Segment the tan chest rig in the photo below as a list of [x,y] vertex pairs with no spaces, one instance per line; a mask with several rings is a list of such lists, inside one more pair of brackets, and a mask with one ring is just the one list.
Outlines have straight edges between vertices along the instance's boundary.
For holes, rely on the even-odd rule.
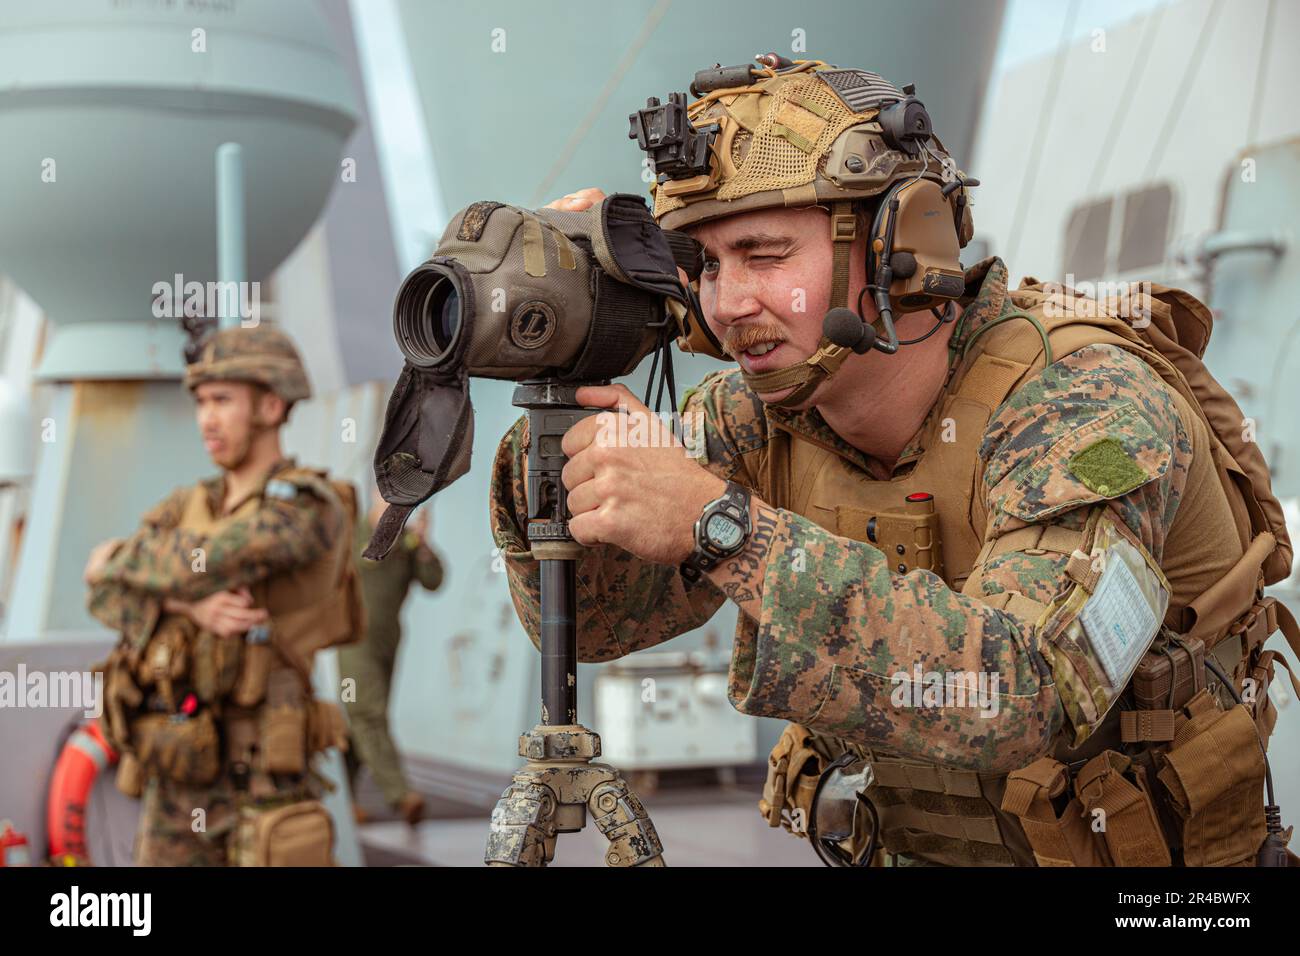
[[[1182,851],[1182,833],[1198,830],[1223,847],[1223,832],[1243,832],[1231,861],[1252,855],[1264,838],[1262,755],[1254,733],[1266,741],[1277,716],[1266,690],[1280,655],[1261,646],[1281,626],[1299,654],[1294,624],[1285,608],[1262,596],[1261,566],[1274,550],[1275,538],[1233,455],[1207,426],[1213,464],[1202,459],[1200,477],[1240,491],[1228,496],[1238,543],[1183,533],[1181,543],[1203,550],[1179,565],[1215,569],[1208,589],[1203,575],[1168,578],[1172,593],[1165,626],[1130,682],[1134,707],[1110,709],[1103,723],[1076,751],[1063,733],[1049,755],[1013,775],[963,770],[862,746],[791,724],[772,753],[762,809],[771,826],[790,825],[781,812],[799,807],[806,821],[821,770],[849,750],[868,762],[869,795],[879,817],[878,848],[944,865],[1169,865],[1171,848]],[[1016,549],[1074,555],[1085,542],[1085,532],[1034,525],[986,543],[980,443],[994,410],[1044,367],[1043,337],[1029,321],[1011,320],[986,330],[954,367],[913,468],[890,480],[873,480],[838,450],[796,433],[769,415],[769,444],[745,457],[761,498],[816,522],[831,533],[876,545],[897,573],[926,568],[959,592],[975,567],[996,554]],[[1055,360],[1092,344],[1115,344],[1148,361],[1180,394],[1188,388],[1171,362],[1117,317],[1051,318],[1044,314],[1042,293],[1026,281],[1011,303],[1034,314],[1049,335]],[[1180,791],[1181,806],[1153,797],[1160,758],[1176,737],[1228,715],[1199,739],[1201,752],[1226,743],[1248,758],[1228,771],[1199,751],[1182,782],[1165,771],[1169,789]],[[1200,661],[1208,649],[1237,684],[1254,678],[1258,703],[1247,712],[1222,692],[1211,697]],[[1033,620],[1044,606],[1011,592],[979,599]],[[1088,833],[1098,806],[1111,813],[1106,839]],[[1185,848],[1188,864],[1208,858],[1198,845]],[[1231,781],[1230,793],[1208,793],[1216,777]],[[1074,560],[1069,573],[1088,573]],[[849,854],[863,849],[856,838]]]
[[[345,741],[344,719],[335,704],[314,699],[311,690],[312,661],[317,650],[360,638],[363,624],[360,594],[350,551],[356,506],[353,488],[345,483],[330,483],[349,519],[331,551],[310,565],[260,581],[250,587],[255,606],[269,611],[269,622],[238,638],[223,638],[199,628],[186,617],[164,613],[148,642],[138,654],[121,647],[110,661],[106,731],[124,753],[117,784],[128,795],[139,796],[145,777],[157,775],[178,784],[203,786],[213,783],[224,769],[255,799],[275,795],[283,784],[307,773],[311,754]],[[262,497],[253,494],[228,515],[213,515],[206,489],[200,484],[189,493],[178,526],[207,535],[257,511]],[[121,708],[123,682],[130,682],[137,708]],[[304,473],[293,469],[276,473],[277,480],[292,482]]]

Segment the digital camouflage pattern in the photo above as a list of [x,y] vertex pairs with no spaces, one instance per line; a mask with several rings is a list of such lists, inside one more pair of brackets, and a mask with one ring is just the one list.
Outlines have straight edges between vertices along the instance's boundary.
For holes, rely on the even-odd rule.
[[[1066,555],[1010,550],[975,568],[959,592],[928,570],[896,575],[885,556],[870,544],[838,536],[790,510],[777,510],[772,527],[755,531],[767,536],[760,616],[739,616],[729,679],[729,698],[742,713],[787,719],[854,743],[978,771],[1009,772],[1047,752],[1064,723],[1064,713],[1031,620],[988,603],[1010,590],[1044,605],[1071,582],[1065,575]],[[1168,532],[1187,486],[1193,444],[1172,392],[1146,363],[1125,350],[1103,345],[1086,347],[1058,361],[1021,387],[995,412],[980,443],[989,540],[1033,524],[1081,530],[1092,510],[1106,507],[1160,563]],[[647,648],[705,623],[726,598],[708,579],[688,590],[676,568],[647,563],[609,544],[591,548],[577,566],[579,660],[604,661]],[[703,413],[704,466],[719,477],[757,487],[741,456],[766,444],[774,420],[839,451],[873,480],[890,477],[881,466],[840,439],[814,410],[796,413],[764,405],[744,384],[738,368],[712,373],[685,396],[683,411]],[[491,515],[495,540],[505,559],[515,607],[534,645],[539,643],[539,572],[527,554],[525,480],[526,418],[521,418],[502,440],[495,459]],[[964,708],[896,707],[891,702],[891,674],[925,672],[999,673],[1001,695],[995,716]],[[1148,479],[1127,494],[1109,499],[1086,486],[1052,449],[1071,434],[1115,439]],[[960,323],[965,335],[1016,307],[1006,289],[1007,267],[994,257],[968,269],[967,284],[976,288]],[[917,459],[929,425],[924,424],[893,469],[899,475]]]
[[[117,548],[105,565],[99,580],[90,589],[89,610],[100,622],[123,635],[134,647],[142,647],[157,625],[164,597],[191,602],[220,591],[247,586],[280,572],[309,565],[327,553],[346,522],[339,502],[326,480],[302,471],[294,471],[292,480],[297,492],[290,497],[265,495],[267,483],[294,467],[293,461],[285,458],[272,467],[251,494],[260,498],[260,508],[247,516],[231,521],[213,536],[177,527],[193,487],[178,488],[143,517],[140,528]],[[215,515],[221,513],[225,489],[222,476],[201,481]]]
[[198,361],[187,366],[184,385],[191,390],[204,382],[219,381],[238,381],[263,385],[289,403],[310,398],[311,390],[305,368],[295,347],[288,335],[271,326],[260,324],[251,328],[235,327],[216,331],[201,345]]
[[138,866],[226,866],[228,861],[228,845],[234,831],[237,815],[235,793],[228,778],[224,777],[208,787],[185,786],[155,777],[148,781],[143,797],[140,823],[136,838],[135,861]]

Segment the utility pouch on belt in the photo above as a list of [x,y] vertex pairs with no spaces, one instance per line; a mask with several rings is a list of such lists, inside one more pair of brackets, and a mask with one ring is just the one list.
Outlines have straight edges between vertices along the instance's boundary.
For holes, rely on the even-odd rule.
[[1162,636],[1144,656],[1134,674],[1131,685],[1136,710],[1123,712],[1120,716],[1121,739],[1125,744],[1147,741],[1168,742],[1174,738],[1176,712],[1188,703],[1195,694],[1205,687],[1204,646],[1199,639]]
[[1247,658],[1243,663],[1243,674],[1237,683],[1244,688],[1242,692],[1243,699],[1253,711],[1261,740],[1265,750],[1277,720],[1277,710],[1270,697],[1268,691],[1275,676],[1275,666],[1279,664],[1292,675],[1292,686],[1296,686],[1295,677],[1286,659],[1278,650],[1261,651]]
[[146,772],[181,784],[204,785],[212,783],[218,775],[220,760],[216,727],[210,712],[205,709],[192,716],[158,713],[143,715],[134,721],[132,727],[133,752]]
[[1001,809],[1018,817],[1039,866],[1110,866],[1103,841],[1091,829],[1092,817],[1078,798],[1068,794],[1069,776],[1067,766],[1047,755],[1008,776]]
[[348,737],[346,720],[340,708],[332,702],[313,698],[309,703],[308,718],[308,730],[310,753],[316,753],[331,748],[348,749]]
[[133,753],[126,751],[121,754],[115,781],[118,790],[125,795],[132,798],[137,798],[142,795],[144,787],[144,771],[139,761]]
[[302,678],[291,668],[281,668],[271,672],[268,677],[266,699],[260,713],[260,750],[263,770],[272,773],[300,774],[306,771],[307,748],[307,704]]
[[1171,866],[1171,855],[1157,816],[1145,767],[1116,751],[1106,750],[1090,760],[1079,772],[1076,779],[1076,792],[1086,814],[1098,822],[1110,858],[1114,866]]
[[1239,704],[1223,711],[1207,690],[1200,691],[1185,707],[1171,748],[1161,758],[1163,765],[1157,776],[1168,792],[1172,807],[1182,824],[1184,860],[1187,866],[1252,865],[1267,832],[1262,800],[1266,766],[1254,719],[1248,707]]
[[235,861],[241,867],[316,867],[333,865],[333,822],[322,803],[315,800],[307,800],[269,809],[241,808],[235,839]]
[[129,752],[131,745],[131,722],[143,702],[144,696],[134,678],[130,652],[120,644],[112,652],[102,667],[104,675],[104,693],[103,714],[100,720],[100,727],[108,743],[119,753]]
[[[1269,689],[1275,677],[1275,667],[1280,664],[1290,675],[1293,690],[1300,690],[1290,666],[1282,653],[1274,650],[1264,650],[1264,644],[1273,633],[1280,629],[1287,633],[1291,615],[1273,597],[1265,597],[1256,601],[1248,612],[1231,626],[1228,634],[1216,647],[1216,653],[1222,648],[1234,657],[1240,652],[1240,660],[1217,656],[1221,664],[1230,671],[1242,698],[1252,711],[1265,749],[1277,719],[1277,710],[1269,695]],[[1220,698],[1226,706],[1227,699]]]
[[199,630],[194,641],[193,685],[196,696],[204,702],[214,703],[226,697],[235,685],[241,663],[240,641],[221,637],[207,630]]
[[811,818],[813,800],[825,761],[823,757],[814,747],[814,737],[803,725],[789,722],[769,756],[769,769],[758,808],[771,828],[781,827],[801,838],[807,838],[807,823]]
[[190,646],[195,630],[191,622],[177,615],[164,616],[146,646],[137,665],[136,680],[142,688],[155,687],[169,710],[175,710],[176,704],[174,689],[176,682],[188,677],[190,666]]
[[269,675],[273,664],[274,650],[271,644],[271,633],[269,625],[257,625],[250,629],[244,636],[242,661],[237,680],[232,692],[232,699],[238,706],[249,707],[257,705],[266,695]]

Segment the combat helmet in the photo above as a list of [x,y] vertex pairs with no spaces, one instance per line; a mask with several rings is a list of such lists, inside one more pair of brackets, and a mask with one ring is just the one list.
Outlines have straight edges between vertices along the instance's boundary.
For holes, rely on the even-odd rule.
[[290,406],[297,401],[311,397],[311,389],[304,365],[291,339],[283,332],[265,323],[252,327],[236,327],[221,329],[210,334],[189,354],[184,381],[186,387],[192,391],[202,383],[216,381],[236,381],[262,385],[280,397]]
[[[830,311],[823,331],[836,331],[834,341],[824,333],[817,353],[798,365],[744,378],[754,391],[769,392],[796,386],[778,405],[798,405],[854,351],[897,351],[892,314],[937,307],[963,295],[965,284],[958,253],[973,235],[967,188],[979,184],[962,173],[932,129],[930,117],[910,85],[899,89],[876,73],[839,68],[820,60],[793,60],[766,53],[755,58],[758,66],[715,67],[697,73],[690,92],[697,98],[687,106],[685,93],[671,93],[667,105],[654,98],[630,118],[632,136],[646,152],[657,180],[651,187],[656,221],[666,230],[682,230],[722,217],[766,208],[828,207],[834,250]],[[876,207],[868,246],[867,281],[881,315],[874,328],[863,323],[860,308],[848,311],[849,254],[859,231],[853,204],[866,201]],[[725,357],[720,344],[703,323],[681,314],[683,349]]]

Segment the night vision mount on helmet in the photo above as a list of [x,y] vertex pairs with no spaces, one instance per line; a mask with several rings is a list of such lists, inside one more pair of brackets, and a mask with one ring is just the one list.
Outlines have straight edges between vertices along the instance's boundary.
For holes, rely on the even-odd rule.
[[192,339],[185,350],[186,366],[184,384],[191,391],[201,384],[214,381],[238,381],[262,386],[278,396],[288,405],[311,397],[311,387],[299,353],[288,335],[266,323],[250,327],[216,328],[210,324],[186,323]]

